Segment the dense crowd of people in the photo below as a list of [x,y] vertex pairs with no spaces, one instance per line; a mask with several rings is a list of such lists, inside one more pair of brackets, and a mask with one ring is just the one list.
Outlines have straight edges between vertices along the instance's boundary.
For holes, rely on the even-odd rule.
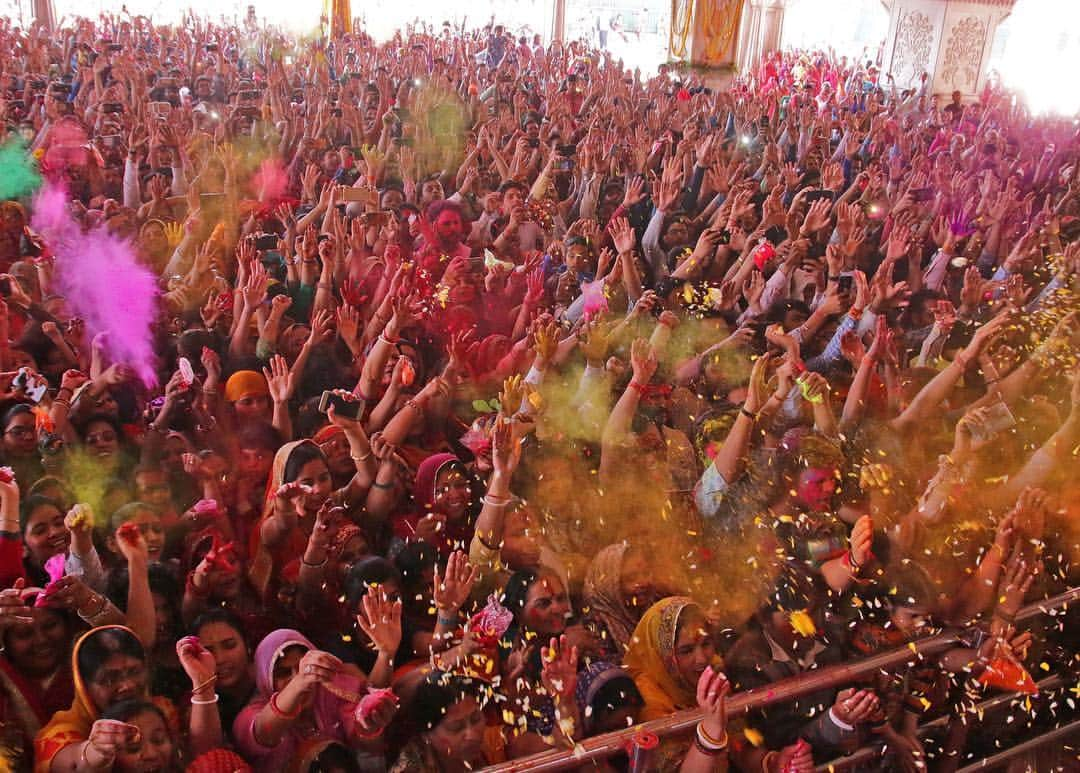
[[[1073,698],[1034,687],[1052,671],[1066,687],[1076,683],[1075,612],[1016,619],[1021,608],[1076,585],[1080,491],[1072,474],[1079,442],[1080,138],[1074,121],[1031,116],[1013,95],[990,89],[969,103],[896,86],[887,71],[822,52],[773,53],[722,91],[667,66],[650,78],[584,46],[514,39],[501,28],[402,34],[382,45],[360,33],[311,42],[250,23],[226,28],[192,17],[172,27],[124,15],[77,20],[58,30],[0,26],[0,106],[6,133],[0,159],[0,721],[4,769],[41,771],[459,771],[559,748],[688,708],[703,711],[693,735],[662,740],[649,769],[803,773],[869,742],[884,750],[866,769],[949,771],[1073,716]],[[906,645],[950,625],[963,631],[954,649],[727,718],[727,696]],[[1019,696],[984,714],[978,703],[1002,692]],[[626,769],[625,754],[583,768]]]

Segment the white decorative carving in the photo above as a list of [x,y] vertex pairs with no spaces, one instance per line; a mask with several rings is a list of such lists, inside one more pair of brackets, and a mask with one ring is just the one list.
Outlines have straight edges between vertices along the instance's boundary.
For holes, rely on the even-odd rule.
[[950,33],[942,66],[941,79],[950,84],[952,88],[967,94],[973,93],[977,89],[980,67],[987,36],[987,24],[984,18],[977,16],[967,16],[954,24]]
[[902,10],[899,15],[893,53],[891,71],[898,84],[914,84],[923,72],[929,70],[933,37],[933,25],[929,16],[919,10],[911,10],[906,12]]

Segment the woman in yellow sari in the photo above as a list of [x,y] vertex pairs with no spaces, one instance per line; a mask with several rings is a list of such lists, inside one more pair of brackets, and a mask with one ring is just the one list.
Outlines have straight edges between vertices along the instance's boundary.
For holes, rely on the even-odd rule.
[[696,685],[704,670],[711,665],[722,666],[722,661],[708,632],[704,614],[690,597],[672,596],[661,600],[650,607],[636,626],[623,662],[630,673],[645,703],[641,719],[650,720],[696,706]]
[[[143,646],[133,632],[124,626],[115,625],[96,628],[82,635],[76,643],[72,653],[72,669],[75,697],[70,709],[57,713],[35,738],[35,773],[46,773],[92,767],[104,767],[107,750],[130,740],[135,729],[132,725],[100,719],[101,713],[111,705],[123,700],[148,698],[149,671]],[[176,711],[170,702],[162,698],[152,698],[153,703],[161,708],[175,736],[178,728]]]
[[[741,719],[729,725],[721,699],[729,688],[726,677],[717,670],[723,667],[723,660],[717,651],[702,610],[691,598],[676,596],[663,599],[649,608],[635,629],[624,663],[644,701],[640,719],[646,721],[670,715],[678,711],[698,707],[705,711],[705,719],[699,726],[691,748],[681,763],[680,772],[726,769],[727,736],[730,729],[732,755],[742,770],[762,770],[769,773],[792,770],[801,772],[814,769],[809,747],[800,743],[776,752],[744,742],[745,728]],[[677,749],[666,743],[655,766],[659,771],[673,768],[678,760]],[[717,759],[715,747],[723,745],[723,759]]]

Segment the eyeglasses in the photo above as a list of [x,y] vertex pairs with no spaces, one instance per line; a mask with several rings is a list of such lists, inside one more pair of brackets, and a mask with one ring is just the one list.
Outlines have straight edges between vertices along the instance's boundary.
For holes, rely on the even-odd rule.
[[146,670],[145,665],[140,663],[125,670],[107,670],[100,672],[94,682],[99,686],[111,689],[126,681],[137,682],[141,681],[145,674]]
[[91,434],[86,436],[85,441],[87,444],[106,443],[111,443],[117,441],[117,435],[113,432],[104,432],[96,434]]
[[26,426],[16,426],[7,430],[4,434],[9,434],[18,439],[26,439],[34,436],[34,429]]

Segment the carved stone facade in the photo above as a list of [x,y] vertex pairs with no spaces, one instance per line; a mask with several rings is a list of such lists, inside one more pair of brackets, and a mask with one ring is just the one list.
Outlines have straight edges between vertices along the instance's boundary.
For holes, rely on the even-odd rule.
[[898,84],[911,85],[916,84],[922,72],[930,70],[932,48],[934,41],[934,26],[929,16],[919,9],[902,10],[898,16],[895,37],[895,43],[890,70]]
[[923,72],[928,73],[931,93],[947,94],[958,90],[966,99],[975,98],[985,82],[987,63],[997,27],[1011,12],[1015,0],[883,0],[890,11],[890,30],[883,59],[885,73],[891,72],[899,88],[920,88]]
[[987,42],[987,22],[978,16],[966,16],[954,25],[949,35],[939,74],[940,81],[950,84],[954,90],[959,90],[963,93],[975,93],[978,84],[980,68]]

